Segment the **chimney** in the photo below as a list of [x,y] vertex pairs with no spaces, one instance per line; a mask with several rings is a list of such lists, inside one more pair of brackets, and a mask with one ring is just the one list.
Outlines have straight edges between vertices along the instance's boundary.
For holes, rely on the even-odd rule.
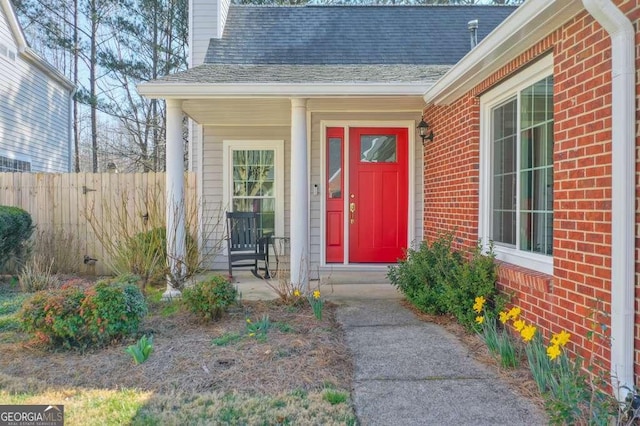
[[210,39],[214,37],[218,39],[222,37],[231,0],[188,0],[189,6],[189,68],[202,64],[208,48]]
[[470,35],[470,48],[473,49],[477,44],[477,38],[478,20],[476,19],[468,22],[468,28]]

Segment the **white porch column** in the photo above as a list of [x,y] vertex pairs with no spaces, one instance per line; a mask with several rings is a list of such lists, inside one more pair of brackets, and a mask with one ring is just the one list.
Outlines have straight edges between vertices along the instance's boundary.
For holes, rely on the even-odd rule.
[[164,299],[178,297],[182,294],[172,284],[180,284],[185,272],[186,242],[184,196],[184,164],[182,100],[166,99],[166,216],[167,238],[167,255],[171,274],[167,278],[167,289],[163,295]]
[[291,282],[305,291],[308,290],[309,278],[308,267],[309,263],[308,218],[309,185],[308,181],[307,138],[307,116],[306,99],[291,98],[291,174],[290,179],[291,183],[290,222],[290,264]]

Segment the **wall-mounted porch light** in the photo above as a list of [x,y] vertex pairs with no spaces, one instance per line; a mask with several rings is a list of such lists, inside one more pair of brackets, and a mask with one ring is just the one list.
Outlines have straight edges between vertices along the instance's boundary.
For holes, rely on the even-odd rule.
[[432,141],[433,141],[434,135],[432,130],[428,130],[430,129],[430,125],[426,122],[425,123],[424,118],[423,116],[420,122],[417,127],[419,131],[420,136],[422,140],[424,146],[427,140]]

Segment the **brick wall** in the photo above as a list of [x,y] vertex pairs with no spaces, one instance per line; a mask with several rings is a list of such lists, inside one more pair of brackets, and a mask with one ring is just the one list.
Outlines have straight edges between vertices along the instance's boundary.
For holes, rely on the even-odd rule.
[[[573,350],[585,356],[592,354],[608,369],[610,355],[609,342],[587,338],[595,315],[597,323],[609,325],[611,278],[611,49],[608,34],[584,11],[505,66],[451,105],[427,107],[424,115],[433,127],[436,139],[426,146],[424,160],[425,199],[424,238],[430,241],[441,232],[456,229],[458,247],[472,246],[478,239],[479,142],[479,96],[547,52],[552,52],[554,59],[554,134],[554,276],[549,276],[511,265],[501,263],[499,283],[502,290],[513,294],[513,302],[523,309],[525,318],[541,327],[546,336],[566,328],[572,335]],[[640,9],[637,1],[618,1],[620,7],[638,28]],[[640,374],[640,316],[636,316],[636,374]],[[640,238],[636,238],[636,260],[640,252]],[[640,299],[640,291],[636,292],[636,313]],[[636,34],[636,45],[640,47],[640,35]]]

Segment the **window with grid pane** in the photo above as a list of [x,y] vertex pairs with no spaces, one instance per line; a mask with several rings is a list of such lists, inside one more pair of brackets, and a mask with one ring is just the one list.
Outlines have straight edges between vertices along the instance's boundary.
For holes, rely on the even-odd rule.
[[0,156],[0,172],[31,172],[31,163],[28,161],[26,161],[10,158],[4,156]]
[[491,113],[492,189],[492,212],[491,237],[494,242],[523,251],[552,256],[553,236],[553,77],[549,76],[520,90],[511,98],[492,108]]
[[275,185],[275,151],[268,149],[247,150],[243,149],[232,149],[232,211],[254,212],[258,215],[258,227],[262,233],[275,233],[276,190]]

